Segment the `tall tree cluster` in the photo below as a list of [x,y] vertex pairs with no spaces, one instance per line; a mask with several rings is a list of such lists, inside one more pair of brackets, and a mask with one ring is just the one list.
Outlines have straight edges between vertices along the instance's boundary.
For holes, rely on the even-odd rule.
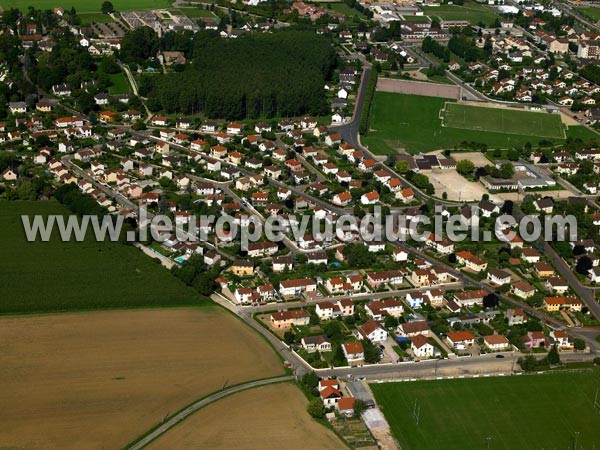
[[210,32],[200,33],[203,39],[195,39],[192,55],[193,62],[182,72],[152,78],[152,86],[146,86],[153,109],[169,112],[196,113],[201,112],[210,117],[223,117],[229,119],[284,116],[296,116],[304,114],[322,115],[328,112],[324,91],[326,80],[330,79],[336,63],[336,56],[328,38],[311,33],[298,31],[283,31],[272,34],[248,35],[233,39],[223,39]]

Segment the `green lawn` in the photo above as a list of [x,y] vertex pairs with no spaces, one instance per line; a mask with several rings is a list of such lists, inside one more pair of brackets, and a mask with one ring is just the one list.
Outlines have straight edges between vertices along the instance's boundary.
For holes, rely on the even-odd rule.
[[[56,7],[61,7],[65,9],[75,8],[77,12],[100,12],[101,1],[93,0],[0,0],[0,6],[5,9],[11,8],[17,8],[23,11],[27,10],[29,6],[44,10],[48,9],[52,10]],[[117,11],[170,8],[172,2],[168,0],[113,0],[112,3]]]
[[560,115],[537,112],[473,106],[453,103],[448,103],[443,114],[443,123],[445,127],[473,130],[490,131],[508,134],[564,139],[565,135]]
[[491,8],[473,1],[465,1],[463,6],[455,5],[426,6],[421,8],[427,16],[438,17],[442,20],[469,20],[471,24],[476,25],[481,22],[490,27],[499,16],[493,12]]
[[216,17],[213,12],[205,9],[197,8],[180,8],[180,9],[170,11],[176,14],[181,14],[186,15],[191,18],[210,17]]
[[576,10],[594,20],[595,21],[599,21],[600,19],[600,8],[598,7],[584,7],[580,8],[576,8],[578,9]]
[[[528,142],[536,144],[544,138],[527,135],[511,134],[490,131],[468,130],[441,126],[440,111],[448,100],[434,97],[419,96],[381,92],[376,92],[370,120],[370,129],[366,136],[361,138],[363,143],[369,146],[370,150],[378,154],[385,154],[403,148],[411,153],[426,152],[438,149],[452,148],[464,141],[474,141],[487,144],[491,148],[511,148],[515,146],[521,146]],[[567,137],[576,137],[587,140],[597,137],[595,133],[581,126],[577,126],[567,129]],[[554,139],[559,144],[563,139]],[[539,114],[529,112],[525,114]]]
[[67,209],[55,201],[39,202],[13,202],[1,201],[0,206],[0,228],[2,232],[0,239],[0,284],[3,289],[0,304],[0,314],[65,311],[116,308],[135,308],[200,304],[204,301],[195,291],[187,287],[160,265],[137,249],[120,243],[98,243],[90,239],[83,242],[63,242],[56,236],[48,242],[27,242],[20,215],[34,215],[65,214]]
[[113,84],[108,88],[109,94],[119,94],[130,93],[131,89],[130,88],[130,84],[126,76],[123,72],[120,72],[116,74],[111,74],[109,77]]
[[322,6],[324,8],[338,13],[343,14],[349,17],[352,16],[356,16],[361,18],[365,18],[363,14],[347,5],[346,3],[342,2],[336,2],[334,3],[323,3]]
[[[577,450],[600,448],[600,415],[593,407],[594,398],[600,383],[599,373],[596,369],[593,373],[573,373],[453,380],[374,384],[370,386],[392,429],[403,450],[475,450],[486,449],[488,436],[490,450],[514,450],[573,449],[575,432],[580,432]],[[418,426],[413,415],[415,400],[420,410]]]
[[114,22],[111,16],[107,14],[99,13],[86,13],[78,14],[81,20],[81,24],[86,26],[95,23],[105,23]]

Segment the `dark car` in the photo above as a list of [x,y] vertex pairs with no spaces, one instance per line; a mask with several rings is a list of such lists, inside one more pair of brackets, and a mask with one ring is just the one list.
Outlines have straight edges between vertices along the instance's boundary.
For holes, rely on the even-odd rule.
[[500,359],[506,357],[504,355],[500,354],[496,355],[497,356],[495,357]]

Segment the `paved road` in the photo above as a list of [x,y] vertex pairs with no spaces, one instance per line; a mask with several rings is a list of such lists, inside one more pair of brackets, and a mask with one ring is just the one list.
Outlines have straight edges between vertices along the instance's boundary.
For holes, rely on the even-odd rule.
[[294,380],[295,376],[281,376],[278,377],[255,381],[250,382],[222,390],[196,402],[181,411],[155,429],[139,441],[127,449],[129,450],[138,450],[143,448],[198,410],[212,403],[230,395],[249,389],[270,384]]
[[573,288],[577,294],[586,305],[592,314],[600,321],[600,305],[596,300],[593,290],[583,285],[574,273],[572,268],[562,259],[549,243],[544,241],[545,254],[549,257],[555,266],[566,280]]
[[233,304],[220,294],[216,293],[211,296],[212,300],[237,315],[251,327],[264,337],[282,357],[286,361],[290,364],[293,371],[296,376],[301,376],[313,370],[303,359],[298,356],[282,343],[278,337],[265,328],[253,318],[252,310],[242,309]]

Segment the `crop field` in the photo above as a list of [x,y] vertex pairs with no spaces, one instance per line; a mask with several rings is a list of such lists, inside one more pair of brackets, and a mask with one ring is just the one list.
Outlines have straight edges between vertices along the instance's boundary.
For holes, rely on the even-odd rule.
[[176,306],[193,304],[198,305],[205,301],[196,292],[183,284],[158,263],[135,248],[118,243],[103,242],[87,239],[83,242],[62,242],[56,234],[49,242],[27,242],[20,215],[34,215],[65,214],[67,209],[55,201],[39,202],[0,202],[0,246],[1,250],[0,265],[0,283],[3,288],[0,314],[70,311],[77,310]]
[[236,394],[221,400],[202,409],[146,447],[150,450],[194,449],[228,450],[236,448],[274,450],[284,449],[289,450],[320,449],[326,450],[347,448],[334,433],[311,418],[306,411],[308,401],[298,388],[289,382],[256,388]]
[[[16,8],[22,11],[26,11],[29,6],[39,9],[46,10],[52,10],[56,7],[61,7],[64,9],[70,9],[74,6],[77,12],[100,12],[101,2],[94,0],[0,0],[0,5],[3,9]],[[172,3],[168,0],[112,0],[115,10],[120,11],[169,8]]]
[[443,121],[443,126],[453,128],[481,131],[487,131],[519,135],[564,139],[565,135],[560,115],[537,112],[481,107],[448,102],[442,111]]
[[[553,139],[530,135],[530,130],[520,129],[529,134],[510,134],[502,132],[455,128],[442,126],[441,112],[449,100],[442,98],[385,92],[376,92],[371,114],[369,133],[360,139],[376,154],[384,154],[403,149],[410,153],[428,152],[434,150],[452,148],[464,141],[472,141],[486,144],[490,148],[511,148],[524,145],[528,142],[535,145],[543,139],[560,144],[565,139]],[[576,137],[585,140],[597,139],[598,135],[582,126],[571,126],[566,131],[566,137]],[[558,116],[548,115],[548,120],[561,120]],[[475,112],[490,109],[479,107]],[[528,111],[527,114],[542,114]],[[495,123],[489,126],[497,129]]]
[[[122,448],[186,405],[228,385],[279,375],[283,372],[282,364],[275,353],[260,336],[233,316],[216,307],[71,313],[37,316],[13,316],[0,318],[0,424],[0,441],[2,448],[61,450]],[[289,407],[287,397],[279,397],[282,408]]]
[[458,5],[453,5],[427,6],[422,8],[425,14],[429,16],[436,17],[436,16],[443,20],[469,20],[473,26],[482,23],[490,27],[499,16],[490,8],[474,1],[466,0],[462,6]]
[[[495,450],[573,450],[575,436],[578,431],[577,449],[586,450],[600,447],[600,415],[598,409],[593,407],[596,391],[600,386],[599,371],[589,373],[562,373],[513,377],[505,377],[399,383],[371,384],[371,388],[403,450],[476,450],[488,448]],[[415,402],[420,413],[414,415]],[[420,419],[417,426],[415,415]]]

